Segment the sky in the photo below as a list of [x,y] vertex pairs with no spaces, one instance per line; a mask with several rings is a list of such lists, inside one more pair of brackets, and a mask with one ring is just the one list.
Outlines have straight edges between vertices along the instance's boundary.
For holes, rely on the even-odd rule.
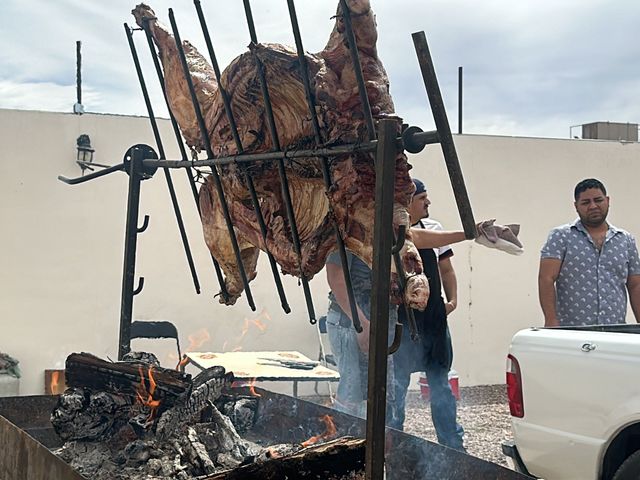
[[[452,130],[458,131],[458,67],[463,66],[463,133],[567,138],[582,133],[571,126],[599,121],[640,123],[640,37],[640,1],[627,0],[371,0],[378,21],[378,53],[388,73],[397,114],[407,123],[429,130],[435,128],[411,37],[412,32],[425,31]],[[82,41],[83,104],[87,112],[138,115],[147,114],[125,34],[123,23],[136,26],[130,12],[136,0],[0,0],[0,108],[71,112],[76,99],[76,40]],[[241,0],[200,0],[221,68],[247,49],[249,36]],[[305,50],[315,52],[322,50],[331,31],[337,0],[296,0],[296,8]],[[253,0],[252,9],[259,41],[294,45],[286,0]],[[173,8],[182,39],[191,41],[204,55],[208,56],[192,0],[147,0],[163,23],[169,25],[168,8]],[[135,32],[134,36],[155,113],[167,117],[167,113],[143,33]]]

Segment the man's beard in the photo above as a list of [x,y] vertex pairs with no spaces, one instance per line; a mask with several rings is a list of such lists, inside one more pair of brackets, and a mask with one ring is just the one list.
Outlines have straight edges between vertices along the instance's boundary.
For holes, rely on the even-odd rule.
[[580,216],[580,219],[582,223],[586,226],[591,227],[598,227],[604,224],[608,215],[608,209],[596,218],[590,219],[588,215],[584,217]]

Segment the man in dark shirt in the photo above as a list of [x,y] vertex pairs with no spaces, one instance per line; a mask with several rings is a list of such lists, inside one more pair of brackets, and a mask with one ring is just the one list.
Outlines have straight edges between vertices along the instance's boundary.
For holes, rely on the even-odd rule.
[[[448,298],[449,302],[445,303],[441,293],[442,286],[437,252],[432,248],[421,248],[421,242],[416,239],[416,245],[422,259],[424,271],[428,278],[431,293],[425,311],[413,311],[419,334],[418,342],[411,341],[405,307],[401,306],[398,313],[399,321],[404,324],[402,342],[400,347],[394,355],[395,393],[395,414],[393,428],[403,429],[406,394],[412,373],[425,371],[429,383],[431,414],[439,443],[463,451],[463,429],[456,421],[456,401],[449,384],[448,377],[453,355],[452,346],[447,324],[447,315],[455,306],[455,298]],[[412,224],[412,231],[429,228],[422,219],[428,216],[428,208],[430,204],[424,183],[414,178],[416,189],[409,211]],[[451,243],[464,240],[464,232],[449,232]],[[442,257],[447,258],[453,254],[449,248],[448,253]]]

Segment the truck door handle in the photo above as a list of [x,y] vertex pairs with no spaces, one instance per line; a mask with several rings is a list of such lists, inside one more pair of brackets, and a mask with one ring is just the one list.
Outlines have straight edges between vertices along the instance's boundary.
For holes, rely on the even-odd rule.
[[596,345],[592,343],[588,342],[582,345],[581,350],[587,353],[596,349]]

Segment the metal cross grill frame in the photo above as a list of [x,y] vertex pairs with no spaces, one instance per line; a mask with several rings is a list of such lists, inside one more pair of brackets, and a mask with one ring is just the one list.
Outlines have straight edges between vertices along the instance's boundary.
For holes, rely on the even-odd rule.
[[[134,289],[136,244],[137,234],[145,231],[150,219],[146,214],[142,226],[138,227],[140,188],[141,181],[152,177],[158,167],[163,169],[196,293],[200,293],[200,286],[173,183],[170,169],[184,169],[198,209],[198,194],[193,173],[196,168],[210,167],[250,308],[256,310],[218,172],[216,166],[234,163],[240,167],[249,190],[263,240],[268,233],[252,178],[246,166],[254,162],[276,162],[294,248],[300,260],[300,241],[290,195],[284,160],[313,157],[321,159],[323,179],[326,191],[332,186],[329,158],[347,153],[364,152],[373,153],[375,158],[376,182],[375,186],[374,259],[372,271],[372,289],[368,395],[366,474],[368,479],[382,479],[384,467],[387,356],[399,348],[403,325],[397,323],[393,345],[388,347],[388,317],[391,263],[393,257],[402,290],[405,286],[400,250],[404,243],[405,229],[400,227],[395,241],[392,229],[395,160],[397,152],[403,148],[412,153],[420,152],[427,144],[440,143],[442,148],[466,237],[475,238],[475,223],[438,84],[424,32],[413,33],[413,40],[437,130],[426,132],[417,127],[405,128],[401,138],[396,137],[397,121],[389,119],[380,120],[376,129],[370,107],[347,2],[340,0],[346,35],[356,76],[362,109],[367,129],[367,142],[326,148],[318,121],[294,1],[287,0],[300,68],[314,133],[316,149],[289,151],[283,150],[279,142],[263,66],[256,57],[267,122],[274,147],[272,153],[246,154],[240,141],[228,94],[221,83],[221,74],[200,2],[193,0],[238,154],[228,157],[214,158],[187,64],[173,10],[169,9],[170,21],[203,142],[206,147],[207,159],[189,161],[177,123],[170,109],[162,71],[148,25],[144,23],[142,29],[132,29],[125,23],[124,27],[145,102],[159,155],[148,145],[135,145],[129,149],[122,163],[72,180],[59,175],[60,180],[69,184],[78,184],[121,170],[129,173],[129,184],[126,226],[118,359],[130,350],[133,297],[143,291],[144,277],[139,278],[138,286]],[[135,30],[144,32],[169,114],[181,157],[180,161],[167,159],[133,38]],[[344,240],[334,220],[335,236],[341,258],[354,327],[358,332],[362,331],[350,277]],[[288,314],[290,310],[273,255],[266,251],[283,310]],[[310,322],[315,323],[316,317],[307,278],[300,274]],[[252,44],[258,41],[249,0],[243,1]],[[228,297],[220,265],[212,255],[212,260],[223,298]],[[411,308],[407,310],[412,338],[418,338]]]

